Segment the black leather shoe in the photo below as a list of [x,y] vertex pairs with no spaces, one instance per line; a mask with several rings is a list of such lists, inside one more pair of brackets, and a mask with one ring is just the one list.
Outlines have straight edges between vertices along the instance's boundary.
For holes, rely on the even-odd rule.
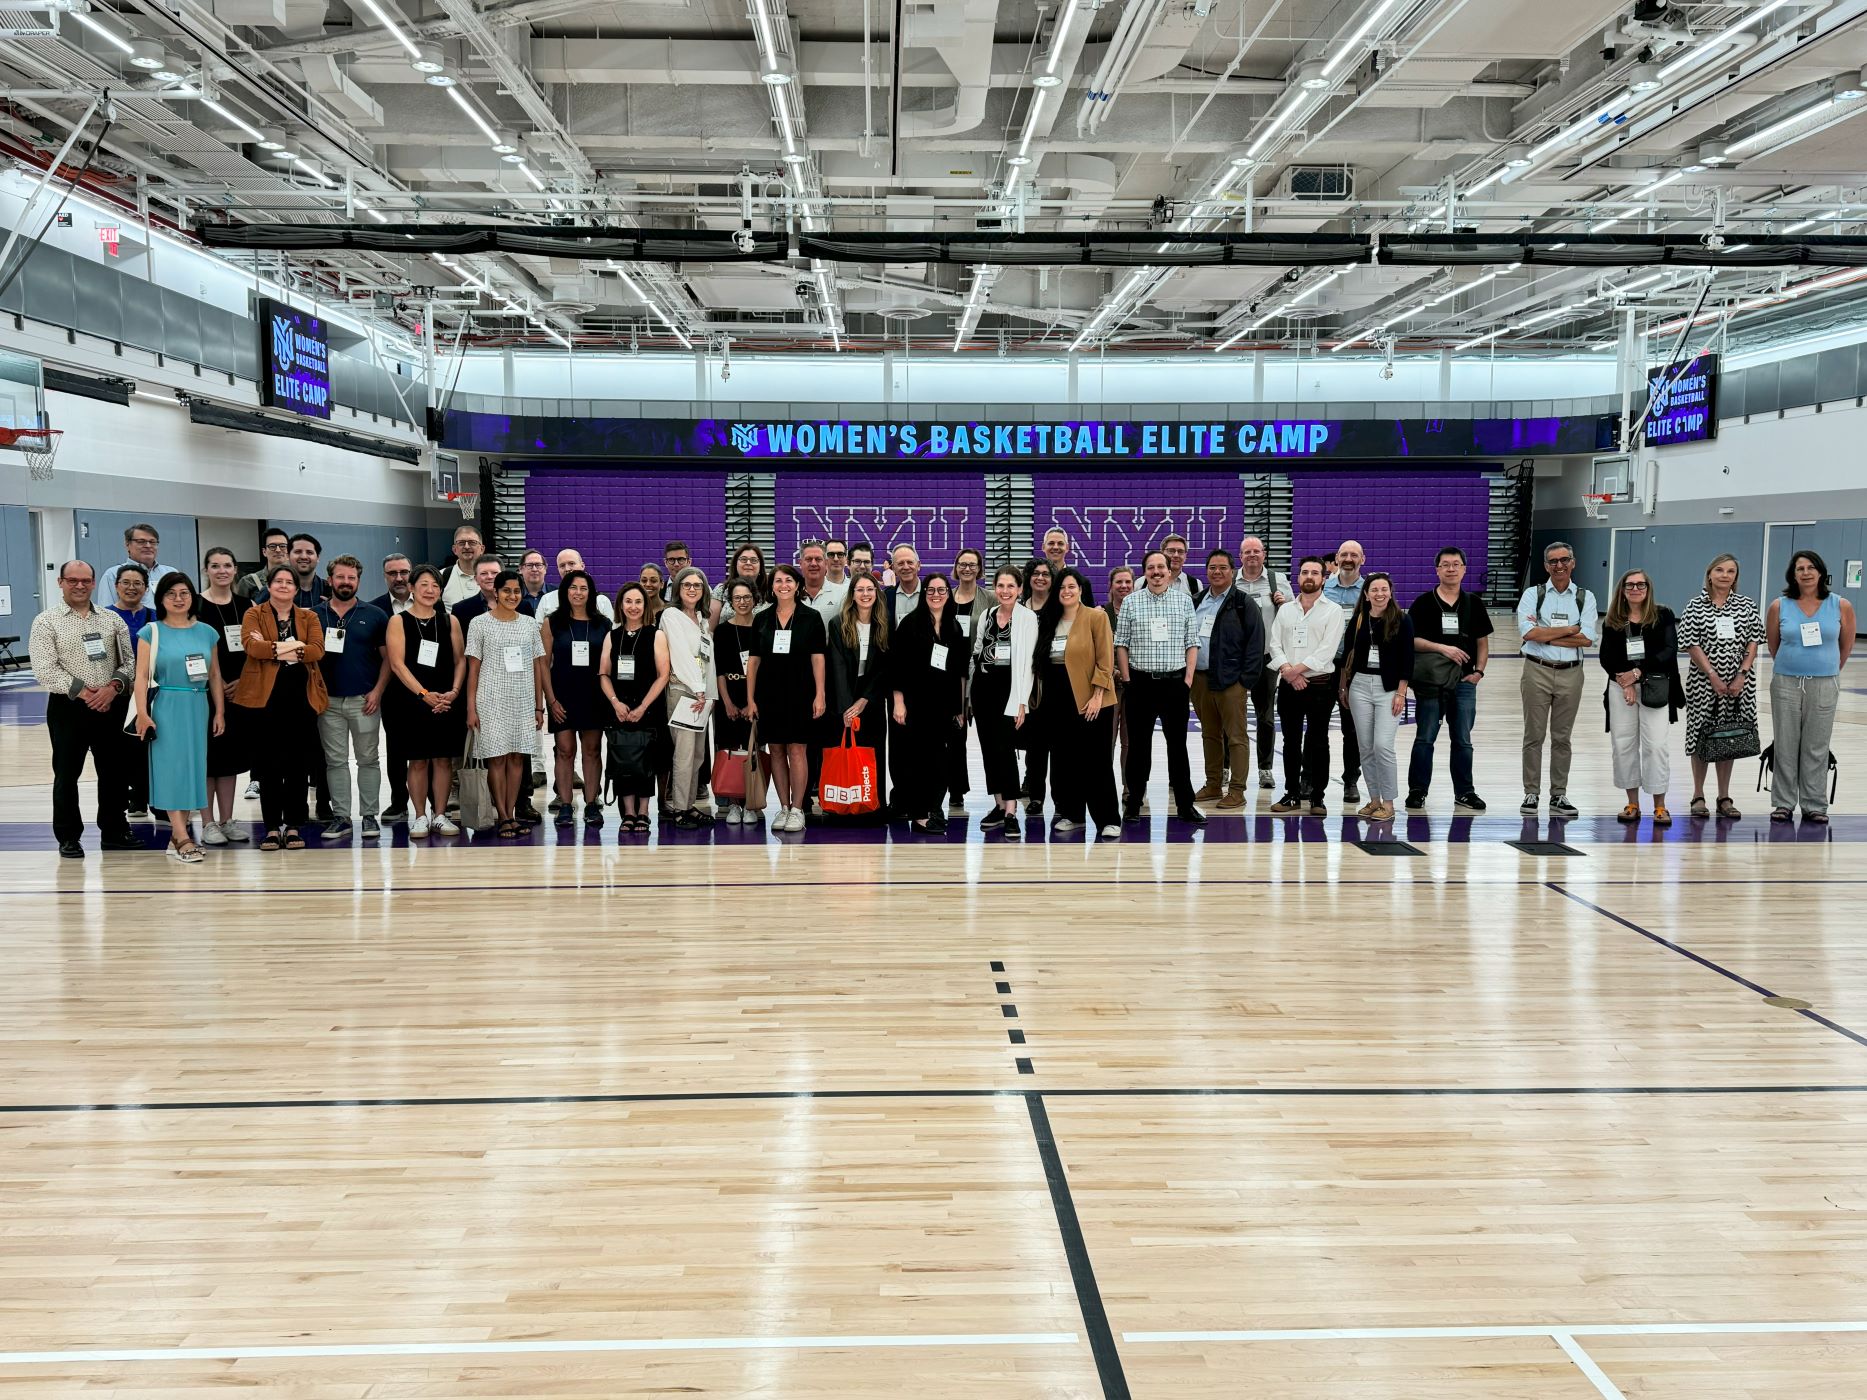
[[1124,807],[1122,815],[1123,824],[1141,821],[1141,811],[1138,802]]
[[69,859],[83,859],[85,854],[83,847],[78,841],[59,842],[58,850],[61,857]]
[[1177,820],[1196,826],[1204,826],[1207,822],[1206,815],[1195,807],[1188,806],[1175,813]]
[[102,849],[118,851],[142,851],[147,849],[144,842],[130,831],[124,831],[119,833],[107,834],[102,837],[100,842]]

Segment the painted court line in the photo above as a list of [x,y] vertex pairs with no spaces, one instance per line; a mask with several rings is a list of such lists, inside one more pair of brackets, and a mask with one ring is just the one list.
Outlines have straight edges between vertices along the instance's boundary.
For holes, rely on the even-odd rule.
[[1491,1339],[1496,1338],[1660,1336],[1867,1333],[1867,1321],[1834,1321],[1830,1322],[1674,1322],[1670,1323],[1497,1326],[1447,1326],[1228,1330],[1206,1331],[1132,1331],[1122,1333],[1123,1341],[1137,1343],[1244,1342],[1327,1340],[1433,1339]]
[[1552,1334],[1556,1342],[1595,1387],[1604,1400],[1626,1400],[1624,1394],[1575,1340],[1571,1333],[1558,1331]]
[[1047,1346],[1076,1344],[1080,1338],[1073,1331],[1018,1334],[960,1334],[614,1339],[305,1345],[72,1350],[35,1352],[0,1352],[0,1365],[11,1366],[113,1362],[398,1356],[510,1355],[619,1352],[863,1349],[956,1346]]

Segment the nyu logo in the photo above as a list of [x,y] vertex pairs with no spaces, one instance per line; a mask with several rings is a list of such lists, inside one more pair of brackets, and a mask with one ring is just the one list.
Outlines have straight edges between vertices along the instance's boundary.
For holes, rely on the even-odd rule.
[[272,322],[272,341],[275,369],[280,373],[287,373],[293,368],[295,340],[293,323],[289,318],[274,316]]
[[878,570],[892,549],[903,544],[913,547],[924,566],[946,566],[967,542],[968,506],[896,506],[852,505],[822,506],[794,505],[791,510],[793,537],[789,544],[793,552],[798,542],[813,538],[863,539],[873,543]]
[[1227,544],[1229,509],[1224,505],[1207,506],[1061,506],[1054,509],[1051,525],[1070,534],[1076,561],[1087,571],[1107,570],[1123,564],[1139,567],[1146,553],[1159,547],[1162,537],[1178,532],[1188,538],[1188,570],[1203,577],[1205,556],[1211,549],[1234,548],[1236,541]]
[[1658,381],[1653,398],[1653,404],[1649,416],[1656,418],[1665,416],[1672,407],[1672,399],[1677,382],[1676,378],[1662,375]]
[[755,424],[745,424],[733,423],[731,427],[731,437],[733,446],[742,453],[749,453],[757,448],[759,440],[759,426]]

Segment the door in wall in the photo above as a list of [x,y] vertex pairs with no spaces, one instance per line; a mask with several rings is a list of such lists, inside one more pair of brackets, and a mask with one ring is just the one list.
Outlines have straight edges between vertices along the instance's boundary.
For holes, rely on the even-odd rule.
[[0,507],[0,588],[5,590],[0,596],[0,636],[18,636],[23,640],[13,645],[15,653],[23,656],[31,624],[41,607],[40,590],[47,586],[40,581],[31,512],[24,506]]

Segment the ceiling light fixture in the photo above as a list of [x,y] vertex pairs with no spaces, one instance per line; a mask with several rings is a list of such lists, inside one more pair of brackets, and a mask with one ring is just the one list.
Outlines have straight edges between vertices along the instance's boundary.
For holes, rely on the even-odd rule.
[[1664,81],[1693,66],[1730,42],[1744,31],[1796,0],[1771,0],[1745,18],[1664,65],[1659,71],[1659,77]]
[[1054,75],[1058,67],[1069,29],[1081,5],[1078,0],[1070,0],[1059,17],[1047,55],[1044,69],[1045,75]]
[[271,153],[277,153],[287,150],[287,137],[283,131],[275,128],[265,128],[256,139],[256,143],[261,149]]
[[138,39],[131,42],[129,62],[131,66],[145,70],[152,70],[162,67],[167,62],[167,57],[161,44],[152,40]]
[[656,301],[652,299],[621,265],[612,260],[608,264],[632,295],[644,304],[680,342],[684,348],[691,350],[693,346],[692,341],[668,315]]
[[463,112],[487,139],[495,151],[500,150],[501,136],[479,112],[474,104],[470,102],[462,89],[457,86],[449,86],[445,90],[449,98],[459,110]]
[[1848,102],[1860,100],[1867,95],[1867,68],[1847,74],[1838,80],[1832,94],[1835,101]]
[[546,189],[546,185],[538,175],[527,164],[519,163],[515,167],[530,182],[537,191],[542,192]]
[[1299,65],[1294,81],[1296,86],[1306,91],[1313,92],[1320,91],[1329,86],[1330,79],[1326,76],[1322,63],[1309,61]]
[[1698,146],[1697,161],[1707,167],[1714,167],[1727,163],[1730,159],[1727,143],[1720,141],[1705,141]]
[[269,144],[265,133],[240,117],[214,99],[202,97],[203,105],[249,136],[263,149],[275,149]]
[[1655,66],[1650,63],[1637,63],[1627,71],[1627,84],[1630,91],[1639,94],[1643,94],[1656,90],[1663,84]]
[[517,163],[524,158],[519,153],[520,139],[516,133],[502,130],[498,134],[491,148],[497,154],[513,163]]
[[361,2],[380,25],[415,59],[419,60],[423,55],[421,50],[402,28],[396,17],[392,16],[379,0],[361,0]]
[[1033,86],[1039,89],[1052,89],[1060,86],[1063,80],[1054,73],[1044,72],[1034,76],[1032,80]]
[[1033,163],[1033,159],[1028,153],[1018,152],[1006,157],[1006,163],[1015,168],[1027,166]]
[[795,78],[791,67],[776,57],[767,59],[761,67],[760,80],[763,84],[773,87],[782,87],[790,85]]
[[1504,164],[1511,169],[1519,169],[1527,167],[1532,163],[1528,146],[1522,143],[1516,143],[1507,148],[1504,154]]
[[91,15],[81,10],[73,10],[71,16],[85,27],[125,54],[135,55],[134,45],[126,39]]
[[1335,53],[1322,68],[1322,75],[1326,78],[1332,75],[1336,68],[1352,56],[1358,56],[1363,43],[1396,6],[1399,0],[1379,0],[1342,46]]
[[1832,97],[1806,107],[1791,115],[1777,120],[1749,135],[1727,144],[1728,153],[1734,155],[1768,143],[1777,136],[1781,135],[1806,122],[1835,105]]

